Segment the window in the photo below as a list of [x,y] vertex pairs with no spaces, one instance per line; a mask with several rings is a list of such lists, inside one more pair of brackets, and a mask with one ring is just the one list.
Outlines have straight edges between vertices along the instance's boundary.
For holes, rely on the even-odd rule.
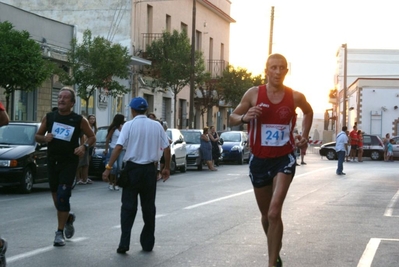
[[153,25],[153,7],[151,5],[147,5],[147,33],[152,33]]
[[171,17],[170,15],[166,15],[166,26],[165,28],[167,32],[171,32]]
[[201,51],[202,47],[202,32],[198,31],[196,31],[196,34],[195,47],[197,51]]
[[181,25],[181,29],[182,33],[184,30],[187,34],[188,32],[188,25],[182,22]]

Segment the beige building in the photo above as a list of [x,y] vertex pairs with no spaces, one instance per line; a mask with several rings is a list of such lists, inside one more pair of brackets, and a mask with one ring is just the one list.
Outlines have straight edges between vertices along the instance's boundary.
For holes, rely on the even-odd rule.
[[[170,91],[163,89],[151,88],[146,81],[150,77],[143,77],[139,75],[140,68],[150,63],[140,57],[145,49],[146,44],[160,37],[163,31],[186,30],[190,38],[191,36],[193,20],[193,1],[189,0],[109,0],[105,1],[83,0],[47,1],[42,0],[36,1],[2,0],[6,3],[48,18],[75,25],[77,32],[76,37],[81,36],[84,30],[88,29],[92,31],[93,36],[102,36],[113,42],[119,43],[127,47],[131,53],[133,65],[131,79],[123,82],[127,87],[131,88],[131,93],[119,98],[108,97],[105,102],[98,99],[106,99],[97,91],[89,104],[89,113],[96,114],[98,126],[109,125],[115,113],[122,113],[129,117],[130,113],[128,105],[132,96],[143,96],[149,101],[150,111],[155,111],[157,116],[168,122],[169,127],[187,128],[190,93],[188,85],[178,94],[176,104],[177,114],[173,114],[174,106],[173,96]],[[221,74],[228,63],[229,57],[230,23],[236,22],[230,17],[230,10],[231,2],[227,0],[196,0],[195,47],[203,52],[206,68],[214,77]],[[216,125],[218,129],[226,128],[229,108],[221,105],[220,108],[214,107],[212,111],[201,117],[197,108],[195,115],[195,127],[200,128],[204,125]],[[82,113],[85,109],[83,100],[75,106],[75,112]]]
[[[132,41],[135,55],[139,55],[145,51],[147,45],[161,36],[164,31],[187,31],[188,36],[192,37],[193,13],[193,1],[188,0],[170,1],[141,1],[135,0],[133,4],[132,27]],[[230,0],[197,0],[195,8],[195,49],[203,52],[206,69],[211,73],[213,78],[221,75],[229,60],[230,24],[235,22],[230,16]],[[167,121],[171,127],[180,128],[201,128],[205,125],[215,125],[220,131],[227,126],[229,108],[222,105],[215,107],[205,114],[201,115],[198,105],[195,106],[195,112],[194,125],[189,126],[189,107],[194,103],[189,103],[190,95],[190,89],[187,85],[177,96],[175,103],[173,93],[169,90],[148,87],[150,77],[139,75],[136,94],[144,97],[148,100],[150,108],[161,119]],[[173,114],[175,104],[177,114]],[[196,94],[195,98],[201,97],[201,94]]]

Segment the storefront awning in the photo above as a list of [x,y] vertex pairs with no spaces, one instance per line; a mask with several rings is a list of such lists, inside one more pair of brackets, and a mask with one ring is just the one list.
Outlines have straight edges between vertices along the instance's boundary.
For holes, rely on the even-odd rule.
[[152,62],[143,58],[135,56],[132,56],[131,59],[131,64],[134,65],[151,65],[152,63]]

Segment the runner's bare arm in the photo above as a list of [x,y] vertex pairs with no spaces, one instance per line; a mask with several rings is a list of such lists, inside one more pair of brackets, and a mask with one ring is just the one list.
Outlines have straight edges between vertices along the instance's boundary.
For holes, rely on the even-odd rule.
[[295,91],[294,94],[294,98],[295,106],[300,108],[301,109],[303,113],[302,130],[302,139],[298,142],[298,146],[300,147],[306,144],[307,144],[311,127],[312,126],[313,118],[313,110],[309,103],[308,103],[304,94]]
[[256,106],[257,97],[258,91],[258,87],[256,86],[247,90],[240,102],[233,112],[230,116],[229,120],[229,124],[232,126],[240,125],[244,122],[248,122],[253,119],[261,115],[261,108],[257,107]]

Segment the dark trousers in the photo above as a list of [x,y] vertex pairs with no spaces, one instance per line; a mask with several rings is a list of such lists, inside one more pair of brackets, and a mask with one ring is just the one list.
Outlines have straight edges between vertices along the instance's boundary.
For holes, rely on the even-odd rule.
[[346,152],[344,151],[339,151],[337,152],[338,162],[338,166],[336,172],[337,174],[341,174],[343,171],[343,163],[345,158]]
[[141,203],[144,226],[141,233],[140,242],[144,251],[152,251],[155,241],[155,221],[156,209],[155,205],[156,187],[157,180],[156,175],[156,167],[154,163],[143,165],[128,162],[126,166],[129,169],[128,174],[130,186],[123,188],[121,200],[122,200],[121,213],[121,237],[119,247],[129,249],[131,236],[131,231],[136,216],[138,203],[138,196],[140,196],[140,203]]

